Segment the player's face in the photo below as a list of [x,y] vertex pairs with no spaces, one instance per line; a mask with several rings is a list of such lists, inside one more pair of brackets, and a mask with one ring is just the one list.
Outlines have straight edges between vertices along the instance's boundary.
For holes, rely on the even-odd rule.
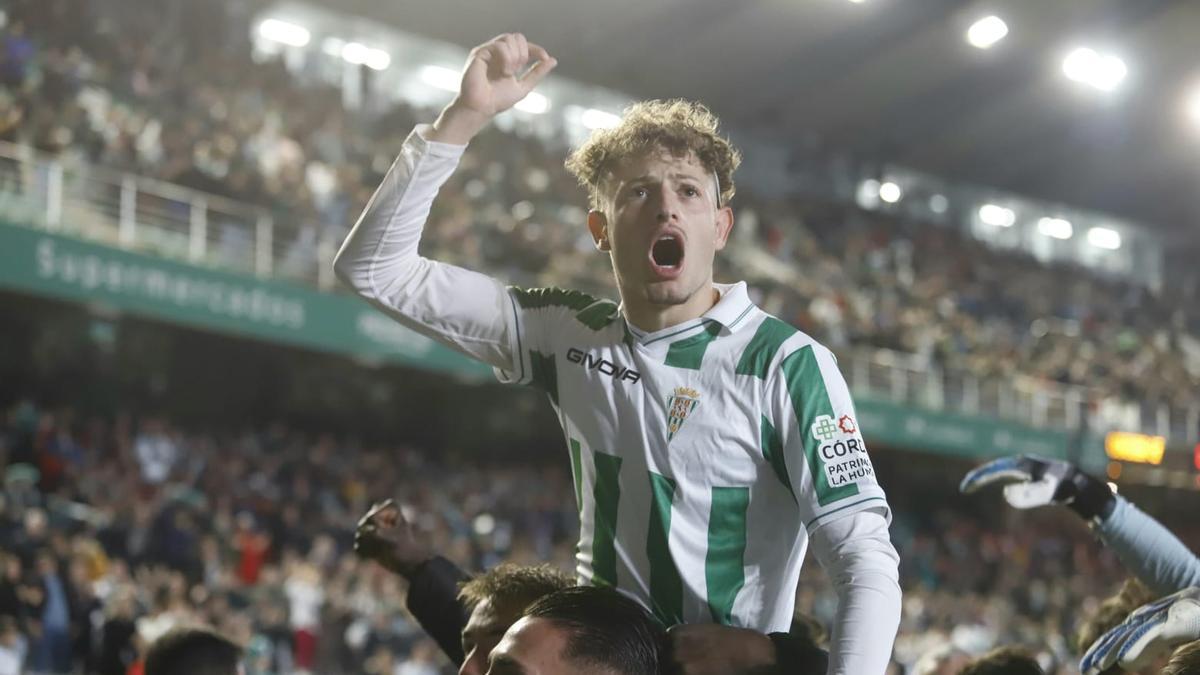
[[464,661],[459,671],[459,675],[484,675],[488,669],[488,657],[504,635],[506,630],[520,617],[521,611],[520,607],[510,607],[498,606],[489,598],[485,598],[474,607],[462,634],[462,645],[464,653]]
[[516,621],[490,655],[487,675],[578,675],[584,671],[564,657],[567,640],[566,632],[546,619],[526,617]]
[[601,250],[610,250],[617,283],[625,303],[661,313],[671,307],[695,303],[704,305],[694,316],[700,316],[711,304],[710,290],[715,252],[724,248],[733,220],[731,209],[718,207],[717,185],[713,174],[704,168],[694,154],[678,157],[664,150],[625,160],[614,172],[607,186],[608,210],[602,216],[589,219],[589,226]]

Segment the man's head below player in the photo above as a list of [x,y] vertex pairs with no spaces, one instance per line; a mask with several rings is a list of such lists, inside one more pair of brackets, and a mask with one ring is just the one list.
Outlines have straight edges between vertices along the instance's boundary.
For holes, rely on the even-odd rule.
[[626,110],[619,126],[597,132],[568,158],[566,166],[589,191],[591,207],[587,223],[598,249],[609,253],[626,313],[635,326],[651,331],[698,317],[714,305],[713,262],[716,251],[723,249],[734,222],[729,203],[735,193],[733,174],[740,163],[740,154],[728,141],[717,134],[718,121],[703,105],[680,100],[639,102]]
[[543,597],[560,590],[574,586],[575,582],[570,576],[549,565],[525,566],[507,564],[496,567],[464,583],[458,596],[472,610],[462,635],[464,659],[459,675],[484,675],[488,668],[488,657],[509,628],[521,617],[525,609]]
[[187,627],[172,630],[152,643],[147,652],[144,663],[144,675],[243,675],[244,671],[241,664],[242,648],[228,638],[208,628],[200,627]]
[[490,655],[488,675],[657,675],[666,642],[665,630],[637,602],[613,589],[604,587],[578,586],[551,593],[531,605],[508,630]]

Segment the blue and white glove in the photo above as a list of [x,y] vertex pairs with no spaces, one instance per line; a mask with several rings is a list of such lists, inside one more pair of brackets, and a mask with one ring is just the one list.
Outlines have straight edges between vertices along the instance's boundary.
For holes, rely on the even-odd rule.
[[978,467],[965,475],[959,487],[961,493],[970,494],[988,485],[997,484],[1004,485],[1004,497],[1013,508],[1026,509],[1054,504],[1067,505],[1086,519],[1103,518],[1110,514],[1115,504],[1115,497],[1107,484],[1088,475],[1067,462],[1028,455],[1019,455],[999,458]]
[[1131,672],[1144,667],[1158,657],[1168,653],[1179,645],[1200,639],[1200,588],[1192,587],[1143,606],[1130,614],[1125,621],[1104,634],[1093,643],[1081,661],[1080,670],[1085,675],[1095,675],[1115,666]]

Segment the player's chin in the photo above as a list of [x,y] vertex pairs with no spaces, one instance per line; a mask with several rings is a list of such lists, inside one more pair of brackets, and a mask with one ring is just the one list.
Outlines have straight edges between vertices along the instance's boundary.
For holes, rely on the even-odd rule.
[[681,278],[667,281],[653,281],[645,284],[645,296],[650,303],[658,305],[677,305],[686,303],[692,297]]

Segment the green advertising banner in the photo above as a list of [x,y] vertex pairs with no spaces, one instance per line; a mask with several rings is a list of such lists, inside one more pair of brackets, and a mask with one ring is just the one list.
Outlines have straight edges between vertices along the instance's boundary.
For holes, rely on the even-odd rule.
[[[183,325],[352,356],[356,358],[450,372],[467,379],[487,379],[491,370],[403,327],[357,298],[320,292],[297,285],[222,272],[104,246],[46,232],[0,223],[0,287],[77,302],[106,304],[121,310]],[[975,458],[1028,452],[1051,457],[1065,457],[1071,440],[1067,431],[1038,429],[984,417],[970,417],[918,409],[861,396],[857,403],[860,424],[867,438],[886,446]]]
[[1077,462],[1088,468],[1103,467],[1105,461],[1101,441],[1097,438],[1077,439],[1074,433],[1061,429],[1041,429],[988,417],[962,415],[918,409],[888,401],[856,396],[855,403],[860,425],[867,440],[892,447],[905,448],[960,457],[980,459],[1016,454],[1031,454]]
[[176,323],[237,335],[349,355],[360,359],[403,364],[456,373],[469,378],[488,378],[491,370],[405,328],[357,298],[323,293],[297,285],[231,274],[121,250],[29,228],[0,224],[0,287],[80,302],[107,304],[124,311]]

